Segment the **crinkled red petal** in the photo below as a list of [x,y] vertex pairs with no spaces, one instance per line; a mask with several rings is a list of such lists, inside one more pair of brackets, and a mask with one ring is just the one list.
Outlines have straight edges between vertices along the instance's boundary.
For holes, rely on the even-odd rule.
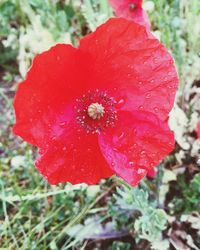
[[131,185],[137,185],[140,180],[154,167],[158,165],[164,157],[168,155],[174,149],[174,138],[173,134],[169,129],[167,123],[162,122],[154,115],[148,112],[120,112],[119,117],[119,121],[114,129],[106,130],[105,133],[99,136],[99,143],[102,152],[108,163],[116,173]]
[[41,151],[40,156],[36,163],[36,166],[40,173],[47,179],[50,184],[56,184],[64,182],[70,182],[73,184],[83,183],[92,184],[96,184],[100,179],[108,177],[113,175],[114,173],[105,160],[102,154],[98,144],[98,140],[96,135],[86,134],[84,130],[79,129],[76,124],[70,123],[72,124],[68,125],[66,131],[60,137],[53,140],[51,142],[46,149]]
[[36,56],[25,80],[19,84],[14,103],[14,105],[16,116],[16,123],[14,127],[14,132],[22,137],[22,138],[36,146],[42,147],[53,137],[59,136],[62,132],[62,123],[68,121],[68,118],[72,112],[71,102],[81,93],[86,73],[84,63],[81,63],[81,56],[76,49],[69,45],[59,44],[49,50]]
[[155,38],[142,26],[127,20],[123,19],[114,18],[99,27],[95,32],[90,34],[81,40],[80,45],[80,50],[90,56],[90,64],[93,65],[90,75],[89,84],[97,88],[110,89],[114,96],[117,89],[116,99],[120,100],[123,99],[123,104],[120,109],[129,111],[136,110],[147,111],[153,113],[163,120],[166,120],[173,105],[178,82],[177,74],[172,57],[167,51],[165,47]]

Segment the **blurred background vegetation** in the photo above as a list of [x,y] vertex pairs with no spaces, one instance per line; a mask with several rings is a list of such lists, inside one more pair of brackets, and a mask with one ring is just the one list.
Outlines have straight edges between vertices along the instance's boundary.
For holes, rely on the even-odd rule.
[[153,249],[157,250],[176,249],[200,250],[200,141],[197,137],[196,129],[197,123],[200,118],[200,0],[160,0],[144,1],[144,7],[150,16],[153,34],[163,42],[173,55],[180,77],[180,85],[175,105],[170,118],[170,126],[174,130],[177,144],[174,152],[164,160],[158,168],[158,175],[153,179],[144,179],[137,188],[132,188],[116,177],[106,180],[102,180],[99,185],[89,186],[83,184],[73,186],[69,184],[54,186],[48,185],[35,169],[33,164],[37,150],[13,135],[12,130],[14,119],[12,104],[17,85],[25,75],[35,54],[42,52],[57,43],[70,43],[77,45],[80,38],[114,15],[106,0],[0,0],[0,249],[22,249],[41,250],[48,249],[52,250],[65,249],[104,249],[113,250]]

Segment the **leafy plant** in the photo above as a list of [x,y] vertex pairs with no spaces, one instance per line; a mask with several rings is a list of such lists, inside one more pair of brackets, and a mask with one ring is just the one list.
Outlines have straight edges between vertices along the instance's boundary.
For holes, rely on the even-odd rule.
[[186,180],[184,176],[183,175],[178,178],[178,184],[177,189],[180,195],[178,196],[180,197],[175,197],[170,204],[172,212],[175,213],[188,213],[193,211],[200,212],[200,199],[199,201],[200,193],[200,173],[197,173],[192,180],[188,185]]
[[112,16],[112,11],[107,0],[99,0],[101,1],[93,0],[84,0],[83,3],[81,10],[82,10],[82,14],[83,14],[88,24],[89,28],[93,31],[101,24],[107,20],[108,18]]
[[[145,239],[151,243],[152,249],[156,249],[160,250],[160,243],[162,242],[163,249],[167,249],[169,244],[168,244],[167,240],[162,240],[162,231],[166,228],[167,220],[166,214],[164,210],[156,208],[156,203],[149,200],[149,196],[146,190],[136,188],[132,188],[127,186],[122,189],[117,187],[117,192],[113,196],[115,200],[115,205],[110,206],[110,212],[114,219],[119,225],[124,226],[124,224],[129,222],[130,218],[134,219],[134,224],[128,225],[129,229],[133,227],[138,239]],[[126,221],[123,219],[126,218]]]

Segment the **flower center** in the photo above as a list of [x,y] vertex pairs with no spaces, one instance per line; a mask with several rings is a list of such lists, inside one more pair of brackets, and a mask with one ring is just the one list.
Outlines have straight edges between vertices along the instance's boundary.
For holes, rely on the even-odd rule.
[[129,10],[132,11],[136,8],[136,5],[134,3],[130,3],[132,4],[129,4]]
[[91,103],[93,104],[89,105],[87,112],[89,116],[90,117],[95,120],[95,119],[99,119],[98,120],[102,117],[103,117],[104,113],[105,113],[104,108],[101,104],[97,103]]
[[76,120],[80,127],[84,128],[85,129],[87,133],[99,133],[109,127],[114,127],[117,119],[117,112],[115,108],[116,102],[114,98],[108,95],[105,91],[101,91],[97,89],[98,90],[92,91],[94,92],[89,91],[84,95],[78,99],[77,98],[75,107],[76,113]]

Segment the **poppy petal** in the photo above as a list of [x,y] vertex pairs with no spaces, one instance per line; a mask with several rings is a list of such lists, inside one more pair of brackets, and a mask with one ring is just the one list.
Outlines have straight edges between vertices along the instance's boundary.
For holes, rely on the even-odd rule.
[[[62,123],[67,123],[70,119],[72,111],[71,106],[71,102],[75,96],[79,94],[81,91],[84,78],[83,74],[81,73],[83,68],[80,64],[80,54],[78,55],[76,49],[69,45],[59,44],[47,51],[36,56],[25,80],[19,84],[14,103],[14,106],[16,114],[16,123],[14,127],[14,132],[30,143],[39,147],[46,144],[52,137],[57,136],[62,132]],[[78,73],[76,73],[78,67]]]
[[[165,47],[142,26],[130,21],[123,19],[113,18],[98,28],[95,32],[88,35],[80,41],[80,50],[90,56],[90,63],[93,67],[90,75],[89,84],[101,89],[110,89],[117,99],[125,99],[124,104],[119,109],[130,111],[135,110],[141,110],[148,111],[155,114],[162,120],[166,120],[173,105],[178,82],[177,74],[172,57],[167,51]],[[117,90],[115,94],[115,89]]]
[[174,147],[174,138],[173,134],[169,129],[167,123],[162,122],[153,114],[146,112],[121,112],[119,115],[120,118],[116,127],[107,131],[99,136],[99,143],[102,152],[105,158],[113,170],[127,182],[132,185],[137,185],[140,180],[154,167],[158,165],[164,157],[172,151]]
[[55,140],[53,140],[45,150],[41,150],[39,159],[36,162],[36,166],[40,173],[47,179],[49,183],[55,185],[59,183],[66,182],[70,182],[73,184],[83,183],[92,184],[96,184],[100,179],[108,177],[113,175],[114,173],[105,160],[102,154],[98,144],[98,140],[96,135],[86,134],[84,130],[79,129],[76,124],[71,124],[68,128],[64,134]]

